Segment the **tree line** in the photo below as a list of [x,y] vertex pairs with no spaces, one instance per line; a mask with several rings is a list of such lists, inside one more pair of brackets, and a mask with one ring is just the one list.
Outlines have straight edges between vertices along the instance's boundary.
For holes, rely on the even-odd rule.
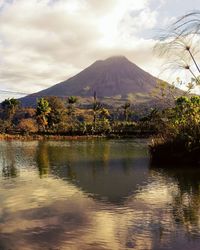
[[47,134],[70,135],[131,135],[145,133],[152,133],[157,128],[150,126],[147,120],[149,120],[150,114],[140,119],[134,111],[130,102],[125,102],[122,106],[115,109],[113,108],[108,109],[102,103],[97,100],[96,93],[94,93],[93,103],[90,108],[82,108],[76,104],[78,104],[78,98],[74,96],[70,96],[65,100],[55,96],[50,96],[37,99],[37,104],[35,108],[22,108],[20,101],[14,98],[6,99],[2,102],[0,112],[0,133],[19,134]]

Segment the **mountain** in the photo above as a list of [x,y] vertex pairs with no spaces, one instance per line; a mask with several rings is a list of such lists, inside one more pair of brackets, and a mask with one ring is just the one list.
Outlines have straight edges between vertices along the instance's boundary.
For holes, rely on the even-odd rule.
[[48,96],[56,96],[60,97],[75,96],[79,96],[82,102],[83,103],[87,103],[93,97],[95,90],[98,98],[102,101],[110,104],[124,102],[125,100],[129,100],[137,103],[140,102],[144,103],[153,100],[150,94],[155,88],[159,79],[156,78],[143,70],[123,56],[115,56],[109,58],[105,60],[99,60],[93,63],[93,64],[76,75],[67,80],[57,84],[51,87],[31,95],[21,98],[22,104],[26,106],[29,105],[33,106],[36,102],[36,98]]

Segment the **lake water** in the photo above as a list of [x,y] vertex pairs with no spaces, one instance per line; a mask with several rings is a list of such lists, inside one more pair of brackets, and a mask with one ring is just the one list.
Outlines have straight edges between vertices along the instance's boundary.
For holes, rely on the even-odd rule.
[[157,168],[150,165],[148,153],[147,141],[143,140],[85,140],[81,141],[52,141],[40,142],[36,141],[26,142],[14,141],[10,142],[0,141],[0,250],[109,250],[139,249],[144,250],[156,249],[191,250],[200,249],[200,170],[196,168]]

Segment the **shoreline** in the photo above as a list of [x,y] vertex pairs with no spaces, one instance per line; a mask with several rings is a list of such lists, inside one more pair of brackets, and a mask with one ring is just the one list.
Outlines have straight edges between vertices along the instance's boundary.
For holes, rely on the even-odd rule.
[[61,140],[59,141],[66,140],[83,140],[102,139],[126,139],[149,138],[150,136],[145,135],[147,134],[129,135],[116,135],[112,134],[108,135],[50,135],[46,134],[42,135],[36,134],[29,135],[13,134],[0,134],[0,141],[10,141],[15,140],[28,141],[39,140],[37,141],[54,140]]
[[78,140],[82,139],[84,140],[89,139],[106,138],[105,136],[93,136],[89,135],[77,136],[73,135],[75,136],[57,135],[40,135],[36,134],[32,135],[28,135],[12,134],[0,134],[0,141],[9,141],[13,140],[30,141],[36,140],[40,141],[47,140]]

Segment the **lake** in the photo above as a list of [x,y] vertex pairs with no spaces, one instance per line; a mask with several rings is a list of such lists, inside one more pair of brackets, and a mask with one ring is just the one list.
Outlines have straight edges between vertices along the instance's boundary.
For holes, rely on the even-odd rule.
[[147,140],[117,140],[95,139],[97,140],[63,141],[0,141],[0,250],[94,250],[155,249],[191,250],[200,249],[200,169],[190,166],[182,168],[169,167],[159,168],[150,165]]

